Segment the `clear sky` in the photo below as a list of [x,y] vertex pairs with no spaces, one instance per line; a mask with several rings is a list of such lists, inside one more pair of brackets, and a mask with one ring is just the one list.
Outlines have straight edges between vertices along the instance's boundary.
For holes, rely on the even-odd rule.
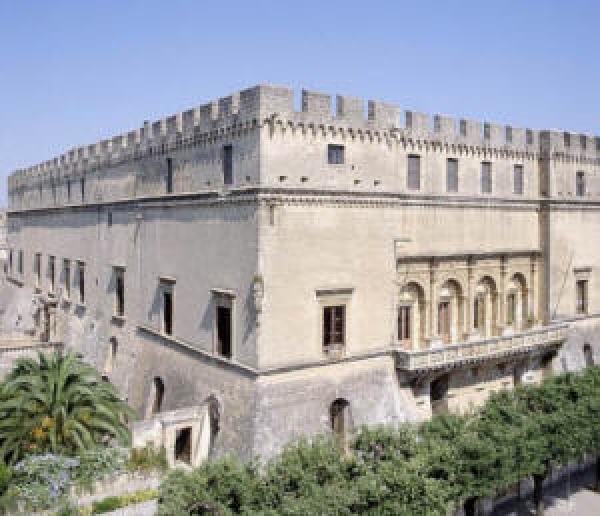
[[305,0],[301,1],[101,0],[0,0],[0,205],[6,201],[6,177],[12,170],[46,160],[78,145],[90,143],[140,126],[144,120],[171,114],[258,83],[271,83],[391,101],[406,109],[449,114],[532,128],[560,128],[600,135],[600,0],[469,0],[367,1]]

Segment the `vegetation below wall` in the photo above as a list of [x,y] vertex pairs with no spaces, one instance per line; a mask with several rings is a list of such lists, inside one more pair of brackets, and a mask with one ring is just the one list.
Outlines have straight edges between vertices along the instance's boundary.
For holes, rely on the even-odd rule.
[[294,444],[267,465],[243,464],[230,458],[206,464],[191,473],[176,471],[171,473],[161,487],[158,515],[217,513],[224,514],[303,516],[307,514],[332,515],[370,514],[385,515],[409,514],[420,515],[446,515],[449,510],[464,504],[467,515],[475,514],[477,500],[500,493],[526,478],[534,479],[534,498],[540,515],[542,511],[542,483],[552,467],[560,466],[589,454],[600,455],[600,368],[594,366],[579,374],[568,374],[548,379],[538,386],[523,386],[494,394],[484,406],[476,412],[462,416],[444,414],[418,426],[405,425],[398,428],[384,427],[360,430],[346,451],[344,446],[324,438]]

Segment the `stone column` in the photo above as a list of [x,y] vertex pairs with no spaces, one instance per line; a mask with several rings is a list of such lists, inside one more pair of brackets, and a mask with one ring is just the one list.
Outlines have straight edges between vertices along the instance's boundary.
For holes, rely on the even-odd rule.
[[465,323],[465,332],[469,339],[474,337],[476,333],[474,326],[474,311],[475,289],[476,289],[472,258],[469,258],[467,262],[468,273],[466,298],[465,307],[466,318]]
[[500,273],[500,280],[497,289],[497,311],[496,334],[501,335],[507,323],[506,318],[506,277],[507,273],[506,268],[506,256],[501,256]]
[[544,311],[541,306],[540,262],[542,257],[532,256],[530,264],[531,270],[531,284],[528,290],[529,296],[528,310],[535,326],[542,325],[545,323],[544,318]]
[[430,346],[435,347],[441,345],[441,339],[438,333],[438,311],[437,307],[438,303],[437,270],[438,265],[433,259],[430,263],[430,275],[429,296],[430,300],[429,307],[430,314],[429,327],[429,338]]

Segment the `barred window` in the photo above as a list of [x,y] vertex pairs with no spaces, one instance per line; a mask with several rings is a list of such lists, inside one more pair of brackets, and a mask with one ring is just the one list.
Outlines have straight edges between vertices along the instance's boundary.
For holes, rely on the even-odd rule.
[[447,190],[449,192],[458,192],[458,160],[450,157],[447,161],[447,178],[446,176]]
[[492,167],[490,162],[481,162],[481,193],[492,193]]
[[514,165],[513,173],[515,178],[513,178],[514,182],[513,188],[514,194],[523,194],[524,186],[523,165]]
[[420,190],[420,155],[409,155],[408,158],[407,188],[410,190]]

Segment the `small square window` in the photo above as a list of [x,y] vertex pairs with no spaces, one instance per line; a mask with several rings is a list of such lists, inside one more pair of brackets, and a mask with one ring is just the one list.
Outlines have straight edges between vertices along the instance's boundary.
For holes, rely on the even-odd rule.
[[343,145],[333,144],[328,144],[328,164],[334,164],[338,165],[340,164],[344,164],[345,152],[345,148]]

